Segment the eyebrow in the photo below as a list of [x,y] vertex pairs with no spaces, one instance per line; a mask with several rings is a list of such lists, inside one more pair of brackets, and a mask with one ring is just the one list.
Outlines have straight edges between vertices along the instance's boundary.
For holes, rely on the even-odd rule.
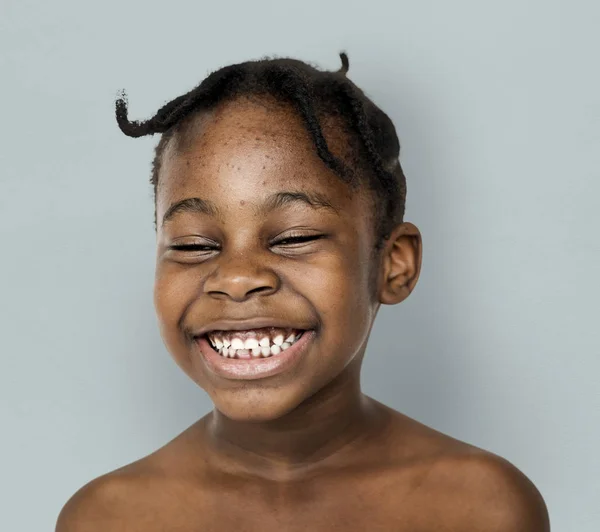
[[170,205],[163,217],[162,222],[163,227],[168,221],[172,219],[178,214],[185,212],[189,212],[208,215],[214,217],[220,215],[220,211],[213,202],[196,197],[190,197],[192,198],[187,198]]
[[[273,210],[274,210],[297,204],[303,204],[315,209],[319,209],[323,208],[339,214],[338,209],[334,207],[325,195],[317,192],[297,191],[281,191],[271,195],[260,205],[255,208],[255,214],[262,216]],[[189,212],[207,215],[207,216],[216,217],[221,215],[221,211],[213,202],[196,197],[192,197],[184,199],[173,204],[168,208],[163,217],[162,225],[175,217],[178,213]]]

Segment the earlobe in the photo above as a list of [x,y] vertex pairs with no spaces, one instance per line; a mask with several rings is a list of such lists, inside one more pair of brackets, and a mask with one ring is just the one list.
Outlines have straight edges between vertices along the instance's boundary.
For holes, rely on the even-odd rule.
[[408,222],[404,222],[396,227],[392,232],[382,252],[379,293],[379,299],[382,304],[396,304],[407,298],[415,287],[420,273],[422,257],[422,240],[420,232],[416,226]]

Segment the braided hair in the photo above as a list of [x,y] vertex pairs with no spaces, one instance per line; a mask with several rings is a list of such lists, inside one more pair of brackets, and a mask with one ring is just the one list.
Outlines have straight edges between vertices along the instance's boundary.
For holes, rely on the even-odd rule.
[[[122,132],[129,137],[138,137],[160,133],[161,137],[155,149],[150,182],[153,186],[155,201],[158,186],[162,155],[170,139],[183,130],[184,124],[200,113],[213,109],[219,104],[242,96],[269,95],[291,106],[301,116],[319,157],[335,174],[355,189],[359,183],[365,183],[374,194],[376,249],[380,249],[394,226],[403,221],[406,193],[406,182],[399,160],[400,144],[391,119],[369,99],[347,76],[349,61],[346,53],[340,52],[342,67],[336,71],[323,71],[305,62],[289,58],[266,58],[227,66],[213,72],[191,91],[170,101],[158,110],[154,116],[144,121],[130,121],[128,117],[128,103],[125,91],[116,99],[116,120]],[[355,148],[353,165],[349,166],[329,151],[318,117],[342,117],[343,126]],[[153,222],[156,229],[156,208]],[[357,167],[367,172],[356,172]]]

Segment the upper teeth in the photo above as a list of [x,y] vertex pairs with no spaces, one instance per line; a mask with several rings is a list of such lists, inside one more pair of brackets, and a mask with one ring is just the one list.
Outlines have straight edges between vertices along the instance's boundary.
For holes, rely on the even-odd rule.
[[256,357],[266,357],[278,354],[289,347],[298,340],[303,331],[286,330],[271,328],[267,330],[231,331],[214,331],[207,334],[208,341],[222,356],[243,358]]

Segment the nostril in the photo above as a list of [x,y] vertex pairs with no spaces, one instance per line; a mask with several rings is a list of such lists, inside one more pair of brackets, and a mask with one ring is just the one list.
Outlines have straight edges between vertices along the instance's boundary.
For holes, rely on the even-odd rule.
[[275,288],[268,286],[263,286],[255,288],[254,288],[248,291],[247,294],[248,295],[259,292],[258,293],[267,291],[267,292],[272,290]]

